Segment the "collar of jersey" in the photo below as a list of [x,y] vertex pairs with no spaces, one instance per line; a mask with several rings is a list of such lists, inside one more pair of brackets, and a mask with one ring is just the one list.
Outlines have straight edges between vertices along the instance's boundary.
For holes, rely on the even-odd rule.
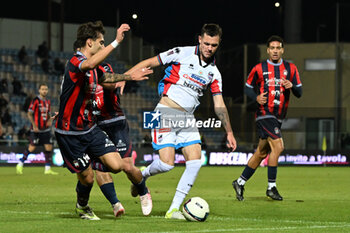
[[84,57],[85,59],[86,57],[82,52],[78,51],[76,52],[78,56],[79,55],[80,55]]
[[279,63],[275,63],[271,62],[268,58],[267,61],[268,63],[274,66],[278,66],[282,64],[283,63],[283,59],[281,57],[281,61]]

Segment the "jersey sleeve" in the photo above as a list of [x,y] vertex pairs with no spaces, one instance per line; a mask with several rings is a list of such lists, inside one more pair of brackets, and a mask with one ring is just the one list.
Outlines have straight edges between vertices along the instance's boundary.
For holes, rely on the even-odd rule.
[[213,95],[222,94],[222,78],[220,73],[218,73],[214,76],[217,76],[212,78],[214,78],[211,84],[210,85],[210,90],[212,94]]
[[292,68],[291,79],[291,83],[292,81],[293,86],[299,87],[303,85],[302,84],[300,78],[299,73],[296,66],[293,64],[291,64]]
[[161,65],[164,65],[172,63],[177,62],[181,56],[181,55],[183,48],[176,47],[176,48],[171,49],[167,51],[160,53],[157,57]]
[[35,99],[33,99],[30,104],[28,110],[30,112],[35,112],[35,108],[36,109],[38,105],[38,101]]
[[75,70],[76,73],[76,69],[80,69],[78,70],[81,71],[81,67],[82,63],[86,60],[86,58],[82,56],[73,56],[70,61],[70,63],[74,66],[71,68]]
[[256,83],[258,79],[258,75],[256,67],[256,65],[251,71],[248,77],[246,82],[246,86],[250,88],[254,88],[256,85]]
[[49,117],[51,114],[51,102],[52,101],[48,100],[48,111]]

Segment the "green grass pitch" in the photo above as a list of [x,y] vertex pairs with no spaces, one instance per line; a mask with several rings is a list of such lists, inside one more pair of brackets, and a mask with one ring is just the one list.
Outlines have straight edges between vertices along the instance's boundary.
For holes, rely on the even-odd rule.
[[280,192],[285,199],[281,202],[268,200],[265,196],[267,181],[267,169],[261,166],[246,185],[245,202],[240,202],[236,200],[231,184],[232,180],[238,177],[242,171],[243,167],[202,167],[196,182],[188,197],[198,196],[203,198],[209,203],[210,213],[207,221],[202,223],[177,220],[167,220],[163,218],[170,204],[178,181],[185,167],[177,167],[173,170],[165,174],[158,175],[149,179],[147,184],[151,190],[154,206],[150,217],[144,217],[141,212],[139,199],[131,197],[129,190],[131,185],[124,174],[113,175],[118,195],[126,210],[126,214],[119,219],[115,219],[111,207],[95,183],[90,196],[90,205],[101,219],[100,221],[89,221],[79,219],[74,211],[76,196],[75,190],[76,176],[72,174],[65,168],[53,168],[60,173],[56,176],[43,174],[44,167],[30,167],[26,166],[23,175],[15,175],[15,167],[0,167],[0,232],[130,232],[302,232],[350,232],[350,167],[279,167],[277,184]]

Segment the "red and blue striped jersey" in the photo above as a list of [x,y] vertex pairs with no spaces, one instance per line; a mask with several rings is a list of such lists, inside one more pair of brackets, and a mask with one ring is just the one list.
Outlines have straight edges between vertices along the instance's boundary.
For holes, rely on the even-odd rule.
[[80,69],[82,62],[87,59],[81,52],[77,52],[67,63],[61,86],[60,102],[58,115],[55,126],[56,126],[55,131],[62,134],[69,134],[74,135],[88,133],[95,125],[96,118],[92,115],[96,88],[98,83],[97,69],[94,69],[83,72]]
[[262,93],[267,92],[266,96],[267,98],[267,103],[263,105],[258,104],[258,107],[256,113],[256,120],[267,118],[276,118],[280,120],[284,119],[286,115],[290,97],[290,93],[291,89],[285,89],[282,84],[282,80],[286,79],[292,82],[293,86],[298,87],[302,86],[302,85],[297,68],[294,64],[283,60],[279,63],[274,63],[268,60],[258,64],[253,68],[248,77],[246,84],[247,88],[254,88],[258,96]]
[[[117,89],[113,90],[115,91],[109,90],[105,90],[101,85],[97,85],[96,94],[96,104],[98,111],[97,120],[98,118],[98,124],[104,124],[109,123],[120,120],[125,119],[125,116],[120,106],[120,97],[117,92]],[[99,73],[97,74],[102,75],[107,72],[109,73],[113,73],[113,70],[110,64],[106,63],[101,63],[98,68]]]
[[[32,100],[28,109],[28,111],[33,113],[33,116],[34,122],[38,127],[39,131],[49,131],[50,129],[51,128],[47,126],[47,122],[50,120],[51,104],[50,100],[46,99],[43,99],[38,96]],[[33,126],[31,126],[31,130],[33,130]]]

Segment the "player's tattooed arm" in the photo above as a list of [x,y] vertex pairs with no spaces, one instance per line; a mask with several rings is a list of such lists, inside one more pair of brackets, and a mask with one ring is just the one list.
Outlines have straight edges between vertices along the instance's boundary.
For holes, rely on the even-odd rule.
[[219,107],[221,108],[215,108],[215,112],[218,117],[219,118],[221,122],[223,127],[224,127],[226,130],[228,125],[230,129],[231,128],[230,121],[229,123],[229,118],[227,108]]
[[99,77],[99,83],[114,83],[124,81],[138,81],[147,80],[148,78],[149,77],[145,76],[153,73],[153,70],[149,68],[141,68],[137,69],[132,72],[128,72],[124,74],[118,74],[105,72],[104,74]]
[[128,81],[132,80],[130,75],[122,74],[110,73],[106,72],[98,79],[99,83],[114,83],[122,81]]
[[219,95],[215,95],[213,96],[214,108],[216,114],[220,120],[227,134],[226,137],[227,141],[226,142],[226,146],[232,151],[234,151],[236,149],[237,145],[237,143],[232,130],[230,121],[227,109],[222,96],[221,94]]

